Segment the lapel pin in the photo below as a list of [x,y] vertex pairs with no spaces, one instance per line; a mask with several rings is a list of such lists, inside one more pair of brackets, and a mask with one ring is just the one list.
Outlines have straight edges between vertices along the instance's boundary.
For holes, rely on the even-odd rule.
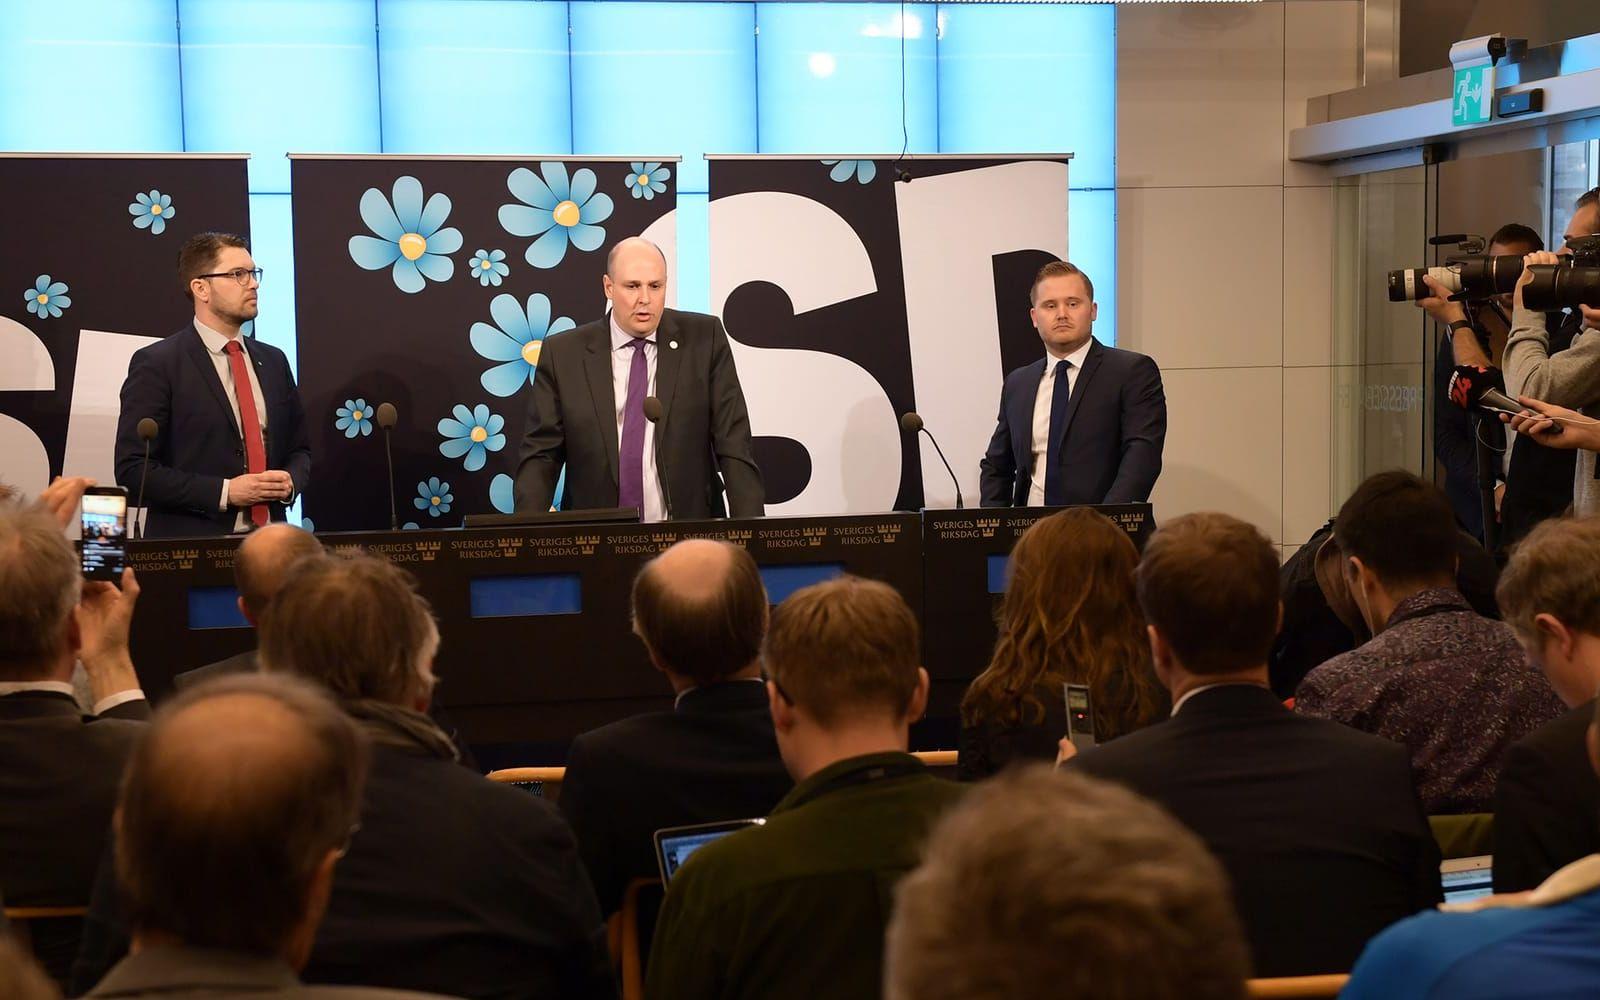
[[671,340],[669,343],[669,349],[676,350],[678,347],[678,342],[675,340]]

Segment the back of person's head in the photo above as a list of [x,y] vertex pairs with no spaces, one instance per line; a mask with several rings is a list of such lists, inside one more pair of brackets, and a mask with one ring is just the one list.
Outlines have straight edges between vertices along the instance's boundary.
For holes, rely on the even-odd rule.
[[1180,516],[1161,527],[1146,545],[1136,576],[1136,592],[1145,618],[1189,674],[1217,675],[1265,666],[1278,629],[1280,608],[1278,552],[1256,527],[1223,513],[1204,512]]
[[1340,508],[1334,524],[1334,536],[1345,558],[1355,558],[1389,590],[1453,584],[1458,556],[1458,530],[1450,504],[1441,489],[1404,470],[1391,470],[1375,474],[1362,483]]
[[1515,252],[1524,254],[1545,250],[1544,243],[1538,232],[1525,224],[1517,223],[1507,223],[1496,230],[1489,240],[1490,244],[1509,249]]
[[1093,997],[1107,1000],[1227,1000],[1243,997],[1249,956],[1222,869],[1196,837],[1158,807],[1120,786],[1035,764],[1009,771],[974,788],[935,828],[921,865],[899,883],[886,941],[886,1000],[1039,1000],[1060,997]]
[[234,575],[243,610],[252,621],[259,622],[271,600],[279,591],[290,567],[301,559],[323,553],[323,547],[313,534],[293,525],[278,523],[265,526],[248,535],[237,550],[234,566]]
[[59,666],[67,649],[70,625],[81,587],[81,571],[73,548],[52,516],[39,510],[8,505],[0,506],[0,682],[40,680],[49,677]]
[[962,719],[969,725],[988,720],[1007,725],[1039,723],[1045,717],[1041,692],[1059,699],[1062,682],[1083,683],[1090,687],[1098,734],[1113,737],[1136,727],[1156,714],[1159,697],[1150,664],[1149,648],[1135,594],[1134,573],[1140,556],[1128,534],[1103,515],[1086,508],[1069,508],[1039,520],[1023,533],[1010,554],[1008,582],[999,614],[999,635],[988,668],[973,681],[961,704]]
[[763,651],[766,672],[784,700],[827,729],[866,717],[902,719],[910,709],[920,683],[918,622],[897,590],[881,582],[846,576],[800,589],[775,608]]
[[432,663],[439,641],[436,623],[426,601],[418,594],[410,574],[383,559],[366,555],[339,557],[322,554],[295,562],[261,623],[259,653],[263,669],[292,673],[320,682],[341,699],[369,699],[409,708],[425,706],[433,687]]
[[368,751],[352,722],[315,686],[291,677],[250,674],[217,679],[182,692],[160,711],[129,761],[118,804],[115,862],[135,934],[170,936],[187,945],[304,961],[287,950],[306,946],[325,902],[333,861],[348,841],[358,817]]
[[635,579],[632,592],[633,627],[660,668],[698,684],[717,683],[753,665],[758,659],[768,619],[767,596],[755,561],[743,547],[720,541],[697,539],[679,542],[645,565]]
[[1497,583],[1497,597],[1500,610],[1534,660],[1544,669],[1559,694],[1572,705],[1594,696],[1593,669],[1600,669],[1600,663],[1590,665],[1572,662],[1577,639],[1584,635],[1600,638],[1600,516],[1577,519],[1555,519],[1541,522],[1515,548]]

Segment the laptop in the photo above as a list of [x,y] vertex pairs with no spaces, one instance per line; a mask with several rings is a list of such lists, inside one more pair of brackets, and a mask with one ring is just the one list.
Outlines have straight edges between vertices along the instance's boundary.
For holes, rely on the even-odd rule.
[[1447,860],[1441,864],[1441,879],[1445,904],[1457,904],[1493,894],[1492,857],[1488,855]]
[[764,824],[764,818],[752,818],[665,828],[654,832],[654,841],[659,870],[663,885],[669,884],[674,874],[695,850],[740,829]]

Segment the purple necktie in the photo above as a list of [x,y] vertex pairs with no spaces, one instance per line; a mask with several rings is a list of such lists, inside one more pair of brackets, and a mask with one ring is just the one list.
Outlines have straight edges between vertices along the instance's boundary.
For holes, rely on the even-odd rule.
[[627,395],[624,408],[619,453],[619,506],[638,508],[642,517],[644,510],[643,465],[646,422],[642,404],[648,393],[648,369],[644,338],[634,338],[629,345],[634,351],[629,373]]

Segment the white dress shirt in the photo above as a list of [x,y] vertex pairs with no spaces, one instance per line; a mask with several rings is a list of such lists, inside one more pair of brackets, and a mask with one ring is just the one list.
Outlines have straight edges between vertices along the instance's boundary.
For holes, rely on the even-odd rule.
[[1070,396],[1092,342],[1092,338],[1070,354],[1059,357],[1047,350],[1045,366],[1035,401],[1032,429],[1032,444],[1033,456],[1028,506],[1043,506],[1045,502],[1045,483],[1051,412],[1056,384],[1056,369],[1059,361],[1066,360],[1069,364],[1066,390]]
[[[23,692],[38,691],[64,694],[76,700],[76,695],[73,687],[70,683],[55,681],[31,681],[29,682],[0,682],[0,697]],[[141,689],[132,689],[110,695],[94,704],[92,714],[99,715],[119,705],[136,700],[143,700],[145,696]]]
[[[231,338],[211,328],[196,318],[194,323],[220,380],[238,428],[242,431],[244,425],[239,420],[239,403],[230,360],[226,352],[226,345],[230,339],[238,339],[241,345],[256,410],[256,419],[265,439],[267,420],[264,396],[249,351],[247,339],[242,336]],[[241,508],[236,517],[233,532],[246,532],[251,526],[246,508]],[[227,480],[225,478],[218,509],[224,511],[229,508]]]
[[[609,321],[611,336],[611,359],[619,456],[628,392],[628,385],[634,351],[630,346],[636,338],[618,325],[613,314]],[[643,455],[643,499],[642,522],[656,522],[665,520],[666,514],[656,461],[655,424],[645,420]],[[652,331],[645,339],[644,351],[647,365],[647,395],[655,395],[658,349],[656,332]]]

